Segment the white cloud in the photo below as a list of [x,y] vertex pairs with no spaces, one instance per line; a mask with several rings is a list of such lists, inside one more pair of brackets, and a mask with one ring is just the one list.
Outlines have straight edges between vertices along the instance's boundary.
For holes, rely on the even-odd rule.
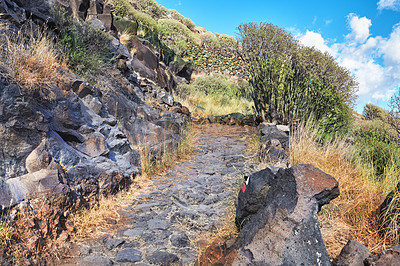
[[[300,35],[298,38],[303,45],[312,46],[324,52],[327,51],[336,58],[339,64],[349,69],[359,82],[358,103],[373,102],[376,104],[389,101],[387,100],[396,92],[400,84],[400,24],[395,25],[391,34],[385,37],[381,36],[371,37],[369,29],[372,24],[370,19],[363,17],[361,18],[354,14],[348,15],[348,21],[350,32],[342,43],[328,44],[321,34],[307,30],[305,34]],[[358,106],[359,110],[363,107]]]
[[332,56],[336,56],[336,52],[334,48],[329,47],[324,39],[321,34],[317,33],[316,32],[307,30],[305,34],[299,37],[300,42],[305,46],[314,47],[319,50],[323,52],[327,52],[331,54]]
[[381,0],[376,4],[378,5],[378,9],[381,10],[385,9],[398,10],[400,9],[400,0]]
[[390,38],[382,42],[382,45],[380,49],[383,54],[383,57],[385,61],[385,64],[391,66],[399,66],[400,64],[400,25],[398,24],[399,25],[395,25],[393,32],[390,34]]
[[352,39],[358,43],[362,43],[366,41],[370,34],[369,30],[370,26],[372,26],[371,20],[365,17],[361,17],[361,18],[356,15],[352,13],[348,15],[348,22],[351,29],[351,33],[347,36],[348,39]]

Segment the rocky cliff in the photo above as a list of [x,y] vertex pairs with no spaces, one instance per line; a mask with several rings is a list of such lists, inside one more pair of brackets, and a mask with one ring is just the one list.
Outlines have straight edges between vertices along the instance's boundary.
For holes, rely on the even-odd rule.
[[[0,207],[2,211],[11,213],[10,218],[28,235],[27,254],[35,248],[46,245],[45,239],[67,238],[73,230],[66,220],[70,211],[94,203],[100,194],[114,193],[129,185],[140,171],[140,157],[139,146],[145,146],[156,157],[177,146],[183,130],[190,118],[190,112],[176,101],[164,89],[173,86],[166,77],[166,68],[162,68],[153,49],[137,41],[136,45],[140,51],[132,58],[127,48],[122,45],[117,38],[110,36],[109,49],[113,56],[112,65],[99,71],[92,85],[70,71],[60,67],[56,70],[58,83],[51,88],[52,98],[42,97],[40,90],[29,90],[14,81],[3,68],[0,72],[0,142],[1,146],[0,161]],[[18,31],[24,24],[53,26],[49,10],[51,6],[62,6],[77,17],[98,21],[96,25],[104,30],[113,30],[111,8],[100,1],[35,1],[20,1],[0,0],[1,25],[7,25],[7,29]]]

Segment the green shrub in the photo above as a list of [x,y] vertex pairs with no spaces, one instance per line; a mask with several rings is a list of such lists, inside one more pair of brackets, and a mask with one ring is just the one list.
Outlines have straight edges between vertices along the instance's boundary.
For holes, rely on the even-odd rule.
[[374,175],[377,180],[384,174],[385,169],[389,169],[394,166],[397,167],[400,162],[400,148],[397,142],[398,140],[395,132],[391,129],[389,125],[384,122],[379,120],[367,122],[362,124],[362,126],[354,131],[355,141],[355,145],[360,162],[374,169]]
[[383,119],[385,119],[388,113],[385,109],[382,108],[372,104],[366,104],[364,107],[363,114],[366,119],[370,120],[378,118]]
[[134,0],[137,5],[139,10],[149,15],[154,19],[159,20],[157,19],[165,18],[168,16],[169,12],[166,8],[160,5],[154,0]]
[[238,83],[230,80],[225,76],[221,74],[214,74],[207,76],[203,76],[196,78],[194,82],[191,85],[195,90],[203,92],[207,95],[220,94],[224,95],[229,98],[238,98],[242,96],[241,90],[238,86]]
[[132,13],[134,9],[130,2],[127,0],[109,0],[109,2],[113,4],[116,15],[123,17],[127,16],[127,15]]
[[187,43],[199,44],[200,40],[198,36],[197,36],[185,26],[185,25],[178,21],[173,19],[161,19],[158,21],[159,25],[159,31],[164,37],[168,46],[175,51],[176,54],[181,55],[187,48]]
[[147,13],[141,11],[134,8],[131,3],[130,4],[128,0],[110,0],[110,3],[114,4],[115,8],[115,12],[118,16],[123,17],[128,17],[132,20],[134,20],[147,26],[148,27],[155,29],[157,28],[157,24],[156,20],[152,18],[152,16]]
[[221,47],[221,48],[229,50],[233,50],[237,49],[238,45],[238,43],[234,37],[224,34],[217,34],[217,38],[219,43]]
[[196,27],[192,20],[181,15],[178,11],[172,9],[170,10],[169,10],[172,17],[174,19],[179,21],[186,26],[192,31],[194,31]]
[[200,34],[207,32],[208,32],[208,30],[202,27],[198,26],[196,26],[194,30],[196,32]]
[[300,45],[291,34],[269,23],[249,23],[238,26],[239,31],[242,57],[246,63],[249,73],[249,81],[252,88],[252,96],[258,115],[265,120],[276,120],[280,122],[289,122],[295,120],[306,121],[311,115],[321,125],[321,129],[327,133],[338,132],[346,132],[350,123],[351,115],[350,106],[355,99],[357,83],[348,70],[338,65],[334,58],[315,49]]
[[106,33],[98,29],[93,28],[89,23],[77,20],[70,16],[66,16],[65,10],[61,10],[57,11],[52,11],[57,25],[60,31],[60,35],[57,43],[66,57],[68,66],[75,71],[75,73],[89,79],[93,73],[110,62],[111,57],[109,48],[110,36]]
[[220,42],[219,44],[217,37],[212,33],[213,32],[207,31],[200,34],[200,38],[202,42],[203,45],[213,48],[221,48]]

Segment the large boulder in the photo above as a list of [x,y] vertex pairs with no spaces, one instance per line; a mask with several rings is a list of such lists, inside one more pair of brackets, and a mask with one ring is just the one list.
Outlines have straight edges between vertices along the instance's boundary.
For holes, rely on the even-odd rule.
[[237,222],[243,226],[241,232],[233,245],[228,250],[220,262],[231,265],[330,265],[330,260],[322,239],[317,218],[317,213],[322,205],[326,204],[339,195],[338,182],[332,177],[311,165],[297,165],[287,169],[279,169],[276,174],[269,170],[264,170],[249,177],[239,193],[237,207],[238,211]]

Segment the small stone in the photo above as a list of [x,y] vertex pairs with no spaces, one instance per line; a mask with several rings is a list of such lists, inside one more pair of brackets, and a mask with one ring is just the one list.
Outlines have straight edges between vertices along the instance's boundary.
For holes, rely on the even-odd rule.
[[187,247],[191,244],[190,243],[188,236],[183,232],[179,233],[181,234],[176,234],[171,236],[170,240],[172,245],[176,247]]
[[93,265],[100,266],[109,266],[113,265],[113,262],[109,259],[101,255],[91,255],[93,256],[89,256],[82,258],[78,264],[82,266],[95,266]]
[[108,238],[105,242],[105,247],[110,250],[111,250],[120,246],[126,241],[121,239],[116,239]]
[[179,258],[174,254],[173,254],[166,252],[157,252],[145,258],[150,262],[150,263],[158,265],[170,265],[173,263],[178,262]]
[[168,221],[159,219],[153,219],[149,221],[148,222],[148,228],[151,230],[158,229],[162,230],[166,230],[170,225]]
[[290,131],[290,128],[288,126],[284,125],[276,125],[276,128],[280,131],[287,133],[291,132]]
[[131,241],[133,242],[128,242],[124,243],[123,248],[138,248],[140,245],[140,243],[136,241]]
[[127,248],[118,252],[116,256],[116,261],[119,262],[130,262],[132,263],[142,261],[141,253],[139,250],[131,248]]
[[80,248],[79,255],[82,256],[86,256],[92,253],[92,248],[88,246],[83,246]]
[[209,175],[214,175],[215,173],[215,171],[211,169],[205,169],[202,173]]
[[135,237],[140,235],[143,234],[143,233],[145,229],[143,228],[133,228],[135,229],[130,229],[125,231],[123,234],[125,236],[131,237]]
[[371,254],[370,252],[365,246],[358,242],[354,240],[349,240],[347,244],[345,245],[341,251],[339,256],[337,257],[335,261],[335,265],[339,266],[350,265],[348,266],[364,265],[364,260]]

